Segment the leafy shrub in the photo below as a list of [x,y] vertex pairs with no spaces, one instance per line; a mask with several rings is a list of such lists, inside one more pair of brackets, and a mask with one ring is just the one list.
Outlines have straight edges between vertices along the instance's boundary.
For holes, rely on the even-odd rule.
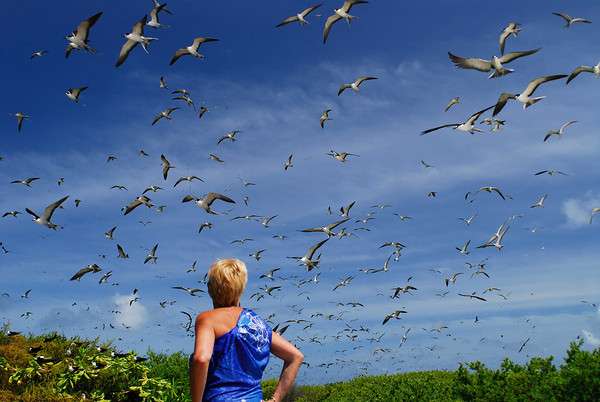
[[[132,354],[116,357],[110,344],[100,344],[98,340],[68,339],[60,335],[8,337],[0,332],[0,401],[45,402],[79,401],[114,402],[126,401],[179,402],[190,401],[188,369],[188,357],[180,352],[169,355],[148,351],[148,361],[141,361]],[[506,359],[498,369],[490,369],[478,361],[461,366],[454,372],[442,371],[415,372],[380,376],[360,376],[349,381],[315,386],[296,386],[283,402],[344,401],[492,401],[568,401],[577,402],[600,401],[600,348],[591,352],[581,350],[582,341],[571,344],[563,364],[558,367],[553,364],[553,358],[534,358],[522,366]],[[264,398],[270,399],[278,382],[272,379],[262,382]],[[39,354],[57,359],[53,362],[36,361],[34,354],[29,353],[29,347],[43,346]]]

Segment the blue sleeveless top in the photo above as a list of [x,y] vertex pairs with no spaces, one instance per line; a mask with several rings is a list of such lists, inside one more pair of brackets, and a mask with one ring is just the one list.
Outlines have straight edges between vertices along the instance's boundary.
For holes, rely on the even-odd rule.
[[209,365],[206,385],[202,402],[222,402],[226,401],[247,402],[260,402],[262,398],[261,379],[269,360],[272,335],[272,330],[269,325],[252,310],[243,308],[238,320],[237,325],[228,332],[215,340],[213,352]]

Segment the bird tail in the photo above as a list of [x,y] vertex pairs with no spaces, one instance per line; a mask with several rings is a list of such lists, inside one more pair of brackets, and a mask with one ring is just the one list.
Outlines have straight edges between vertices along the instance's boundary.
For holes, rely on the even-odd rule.
[[526,109],[531,106],[535,104],[545,98],[545,96],[540,96],[542,97],[537,97],[530,100],[526,103],[524,104],[523,108]]

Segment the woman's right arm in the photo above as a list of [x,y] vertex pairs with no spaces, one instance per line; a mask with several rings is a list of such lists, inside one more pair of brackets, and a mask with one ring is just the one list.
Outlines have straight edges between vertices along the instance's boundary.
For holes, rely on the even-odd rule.
[[271,353],[284,361],[284,363],[276,389],[271,400],[275,402],[280,402],[291,389],[293,386],[297,375],[304,358],[303,354],[293,345],[276,332],[272,332]]

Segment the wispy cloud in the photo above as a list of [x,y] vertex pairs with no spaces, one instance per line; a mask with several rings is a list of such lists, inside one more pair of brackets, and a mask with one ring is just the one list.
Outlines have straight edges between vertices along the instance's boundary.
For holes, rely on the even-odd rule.
[[564,201],[562,208],[562,211],[567,220],[567,224],[572,227],[579,227],[587,225],[590,223],[591,212],[593,208],[596,208],[600,206],[600,195],[590,192],[579,198],[570,198]]
[[141,327],[145,324],[147,317],[147,310],[141,301],[131,302],[135,297],[124,295],[115,295],[112,299],[120,313],[114,314],[114,322],[117,324],[132,328],[133,329],[137,329]]

